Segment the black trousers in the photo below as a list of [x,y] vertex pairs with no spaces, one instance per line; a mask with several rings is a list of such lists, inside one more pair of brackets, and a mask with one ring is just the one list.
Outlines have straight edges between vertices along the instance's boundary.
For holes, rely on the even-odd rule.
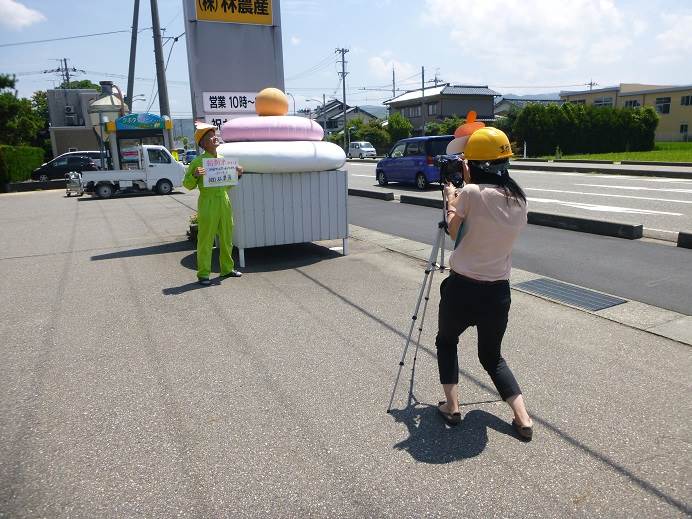
[[457,384],[459,377],[459,367],[457,351],[459,337],[469,326],[476,326],[478,335],[478,355],[480,362],[491,378],[502,399],[506,401],[509,397],[522,393],[511,370],[501,355],[501,344],[507,325],[511,300],[509,282],[504,281],[489,283],[476,282],[452,272],[441,284],[441,296],[436,344],[440,382],[444,384]]

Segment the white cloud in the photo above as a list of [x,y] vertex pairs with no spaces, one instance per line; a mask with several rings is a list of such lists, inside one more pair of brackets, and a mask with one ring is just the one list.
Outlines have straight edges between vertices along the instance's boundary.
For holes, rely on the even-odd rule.
[[12,29],[19,30],[39,22],[45,21],[46,17],[41,12],[27,7],[23,4],[14,0],[0,0],[0,25]]
[[392,58],[390,52],[386,51],[377,56],[373,56],[368,59],[368,64],[371,74],[378,80],[390,80],[392,76],[392,69],[394,69],[398,82],[416,73],[417,68],[409,63],[399,61]]
[[301,39],[295,36],[291,36],[290,41],[292,45],[296,46],[300,45],[301,41]]
[[447,0],[426,0],[424,20],[429,25],[448,30],[450,38],[463,54],[463,58],[490,65],[495,69],[494,76],[527,80],[564,77],[588,70],[590,64],[614,63],[621,60],[633,43],[633,34],[642,30],[643,23],[630,13],[626,18],[613,0],[573,0],[564,3],[551,0],[493,0],[454,2]]
[[665,52],[671,60],[682,58],[689,59],[692,48],[692,39],[690,36],[692,33],[692,13],[688,14],[678,15],[667,14],[662,17],[665,25],[665,29],[655,37],[661,50]]

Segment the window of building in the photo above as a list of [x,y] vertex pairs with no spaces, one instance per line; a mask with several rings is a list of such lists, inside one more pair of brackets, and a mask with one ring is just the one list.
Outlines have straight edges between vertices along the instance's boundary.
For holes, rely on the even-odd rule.
[[421,109],[420,105],[416,105],[418,106],[413,106],[408,108],[409,117],[420,117],[421,115]]
[[671,99],[670,97],[662,97],[660,98],[656,98],[655,103],[655,108],[657,112],[662,114],[666,114],[670,113],[670,109]]
[[599,97],[594,99],[594,101],[593,105],[596,107],[612,107],[613,105],[613,98],[609,96],[602,96],[604,97]]
[[680,133],[683,134],[688,134],[688,124],[686,123],[684,123],[680,125]]
[[586,101],[585,99],[575,99],[577,100],[572,100],[568,102],[575,104],[579,104],[583,105],[587,102]]
[[626,100],[624,106],[626,108],[636,108],[641,106],[638,100]]
[[428,107],[428,115],[433,116],[438,114],[438,103],[432,103],[427,105]]
[[688,95],[686,96],[682,96],[681,99],[681,105],[685,106],[689,106],[692,105],[692,95]]

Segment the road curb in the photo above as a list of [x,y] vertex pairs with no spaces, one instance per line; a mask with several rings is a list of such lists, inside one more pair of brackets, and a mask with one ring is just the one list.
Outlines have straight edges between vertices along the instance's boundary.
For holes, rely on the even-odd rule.
[[394,193],[392,192],[376,191],[360,189],[350,188],[348,190],[348,194],[353,196],[357,196],[383,200],[388,201],[394,200]]
[[61,179],[43,182],[36,181],[28,182],[19,182],[7,184],[8,192],[25,192],[39,190],[43,190],[66,189],[66,180]]
[[682,231],[678,233],[677,245],[678,247],[692,249],[692,232],[682,232]]
[[410,195],[399,195],[400,203],[430,207],[435,208],[442,209],[443,205],[443,201],[440,199],[436,199],[421,197]]
[[530,224],[546,226],[581,232],[628,239],[639,239],[643,237],[643,225],[637,225],[601,220],[596,220],[558,214],[535,212],[529,211],[528,216],[528,223]]

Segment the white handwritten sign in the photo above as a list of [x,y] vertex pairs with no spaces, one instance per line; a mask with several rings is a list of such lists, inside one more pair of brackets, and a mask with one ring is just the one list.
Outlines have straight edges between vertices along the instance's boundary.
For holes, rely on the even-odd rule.
[[234,186],[238,184],[238,177],[236,168],[238,164],[238,160],[234,158],[204,158],[202,162],[206,173],[203,178],[203,183],[204,187]]

